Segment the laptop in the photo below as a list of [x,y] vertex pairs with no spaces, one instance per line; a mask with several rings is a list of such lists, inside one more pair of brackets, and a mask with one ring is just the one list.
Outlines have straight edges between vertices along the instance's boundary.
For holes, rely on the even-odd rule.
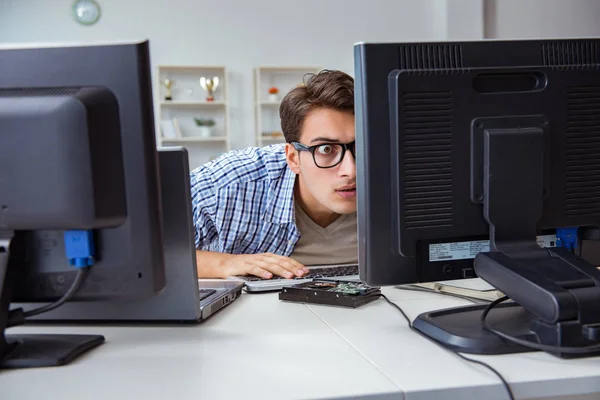
[[235,276],[230,279],[244,282],[245,286],[244,290],[249,293],[265,292],[270,291],[278,291],[284,288],[297,284],[311,281],[315,279],[341,280],[348,281],[360,282],[358,268],[358,264],[334,264],[329,265],[307,266],[309,273],[303,276],[290,279],[274,276],[270,279],[266,279],[254,276]]
[[[83,321],[94,322],[98,321],[175,322],[186,322],[195,323],[205,320],[237,299],[242,294],[243,282],[217,279],[198,280],[196,265],[196,255],[191,200],[190,175],[187,149],[180,147],[165,147],[158,150],[162,200],[163,236],[165,249],[166,277],[167,285],[162,292],[151,298],[132,301],[105,301],[78,303],[66,303],[56,309],[32,318],[35,321]],[[28,309],[34,308],[41,305],[28,303],[16,305]]]

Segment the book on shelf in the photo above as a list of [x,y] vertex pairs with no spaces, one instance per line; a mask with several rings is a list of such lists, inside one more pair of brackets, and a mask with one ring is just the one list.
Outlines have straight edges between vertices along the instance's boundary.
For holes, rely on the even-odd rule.
[[504,296],[504,293],[503,293],[480,278],[474,278],[470,279],[464,279],[444,281],[434,282],[428,282],[405,285],[408,288],[413,288],[461,297],[472,299],[487,301],[491,302]]
[[179,122],[176,117],[170,120],[161,120],[161,128],[163,137],[169,139],[180,138],[182,137]]

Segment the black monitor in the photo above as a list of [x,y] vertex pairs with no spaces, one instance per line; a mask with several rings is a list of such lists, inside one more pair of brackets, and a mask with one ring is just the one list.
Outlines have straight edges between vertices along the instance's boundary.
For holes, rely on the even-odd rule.
[[0,367],[24,367],[65,364],[82,352],[102,342],[103,336],[52,335],[26,336],[10,335],[10,327],[23,323],[29,317],[59,306],[66,300],[75,302],[148,297],[160,292],[165,287],[165,279],[157,153],[153,113],[149,43],[144,42],[103,45],[5,48],[0,50],[0,222],[0,256],[9,261],[0,266]]
[[[359,277],[370,285],[393,285],[478,276],[500,290],[513,301],[508,304],[493,304],[484,325],[481,319],[484,307],[471,307],[421,314],[414,322],[415,329],[456,350],[474,353],[505,353],[540,349],[564,357],[598,354],[600,337],[600,272],[565,247],[541,247],[535,238],[558,229],[583,229],[600,226],[600,40],[592,39],[561,40],[491,41],[423,43],[360,43],[355,46],[358,233],[359,237]],[[463,255],[454,257],[452,252],[463,249]]]

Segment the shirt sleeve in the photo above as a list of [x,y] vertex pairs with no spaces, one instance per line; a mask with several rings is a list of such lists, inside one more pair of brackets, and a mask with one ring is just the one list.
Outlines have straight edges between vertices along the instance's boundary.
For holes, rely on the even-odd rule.
[[216,189],[209,170],[206,165],[198,168],[191,172],[190,177],[191,189],[192,211],[195,234],[195,245],[197,249],[203,250],[207,250],[212,243],[219,237],[215,226],[216,208]]

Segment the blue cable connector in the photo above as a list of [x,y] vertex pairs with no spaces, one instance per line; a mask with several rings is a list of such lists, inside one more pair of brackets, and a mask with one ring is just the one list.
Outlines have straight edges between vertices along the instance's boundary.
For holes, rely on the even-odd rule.
[[66,255],[71,265],[77,268],[80,268],[93,265],[94,262],[95,250],[93,239],[93,232],[90,230],[73,230],[64,232],[64,238]]
[[572,250],[577,247],[578,237],[578,227],[571,227],[569,228],[558,228],[556,232],[557,242],[557,247],[564,247],[570,250]]

